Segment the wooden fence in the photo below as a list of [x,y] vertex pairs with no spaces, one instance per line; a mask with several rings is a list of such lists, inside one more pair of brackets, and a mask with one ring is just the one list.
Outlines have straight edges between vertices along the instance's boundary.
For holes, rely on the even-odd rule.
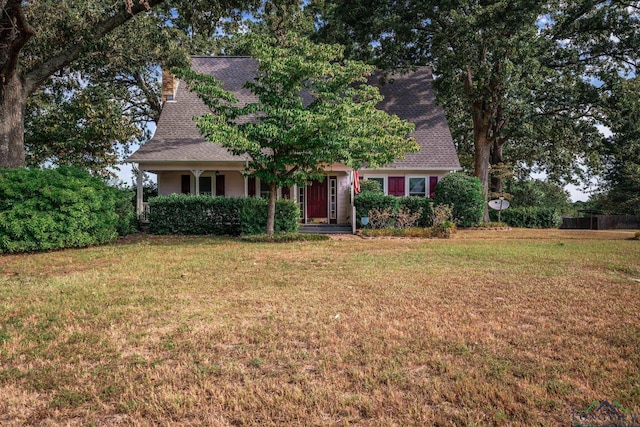
[[629,215],[592,215],[592,216],[580,218],[564,217],[560,229],[588,229],[597,230],[620,229],[640,229],[640,220],[637,216]]

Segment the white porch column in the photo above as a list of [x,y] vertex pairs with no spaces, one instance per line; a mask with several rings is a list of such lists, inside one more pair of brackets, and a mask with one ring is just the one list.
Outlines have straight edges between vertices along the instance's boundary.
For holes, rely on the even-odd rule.
[[355,182],[356,178],[355,173],[353,170],[349,173],[351,183],[350,188],[350,199],[352,211],[351,219],[352,225],[352,233],[356,235],[356,218],[355,195]]
[[194,175],[195,179],[195,195],[200,195],[199,178],[203,172],[203,170],[191,170],[191,173]]
[[137,185],[136,206],[137,215],[140,216],[143,212],[144,208],[143,207],[143,176],[144,172],[138,163]]
[[245,175],[243,175],[244,181],[244,197],[248,197],[248,177]]

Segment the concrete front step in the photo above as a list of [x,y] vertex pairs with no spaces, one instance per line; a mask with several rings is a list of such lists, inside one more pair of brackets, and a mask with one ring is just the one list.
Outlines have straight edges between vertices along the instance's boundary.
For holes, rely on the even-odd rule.
[[352,234],[352,227],[347,225],[329,225],[325,224],[311,225],[301,225],[299,229],[299,233],[318,234]]

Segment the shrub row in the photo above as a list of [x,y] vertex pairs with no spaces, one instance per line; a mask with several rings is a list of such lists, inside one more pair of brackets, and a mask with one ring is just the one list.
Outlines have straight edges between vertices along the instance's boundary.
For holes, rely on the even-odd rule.
[[387,209],[395,213],[404,208],[413,213],[422,208],[422,215],[415,225],[419,227],[428,227],[432,225],[433,206],[442,205],[452,206],[453,219],[456,225],[464,227],[472,226],[481,222],[484,213],[485,205],[484,189],[479,179],[460,173],[452,173],[443,177],[435,188],[435,195],[433,200],[422,197],[394,197],[371,191],[363,192],[355,197],[357,223],[361,227],[361,218],[367,216],[369,211],[374,209],[383,210]]
[[[549,207],[521,207],[517,208],[510,208],[503,211],[500,216],[502,221],[512,227],[529,228],[557,228],[562,224],[562,219],[558,209]],[[495,210],[490,213],[492,219],[497,220],[498,215]]]
[[135,231],[136,227],[135,211],[130,201],[130,192],[110,187],[100,178],[91,176],[88,172],[68,167],[61,167],[54,169],[21,168],[0,170],[0,252],[12,253],[50,250],[74,247],[81,247],[109,242],[122,235]]
[[[267,200],[260,198],[233,198],[172,194],[174,195],[154,197],[149,200],[150,211],[149,218],[149,232],[156,234],[173,234],[196,235],[206,234],[221,235],[247,235],[264,233],[266,229],[267,215]],[[299,224],[299,210],[296,204],[289,200],[277,200],[276,205],[275,232],[296,232]]]
[[364,192],[355,196],[356,217],[358,227],[362,227],[361,218],[369,216],[369,212],[374,209],[383,210],[388,209],[395,214],[401,209],[405,209],[411,212],[417,212],[421,209],[421,215],[415,225],[417,227],[429,227],[431,224],[431,217],[433,201],[431,199],[423,197],[400,197],[388,196],[380,193],[368,192]]

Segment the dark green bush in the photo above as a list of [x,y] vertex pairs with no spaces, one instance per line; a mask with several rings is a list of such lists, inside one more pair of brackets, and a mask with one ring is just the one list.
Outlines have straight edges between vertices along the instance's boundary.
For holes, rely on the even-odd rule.
[[399,208],[405,208],[412,212],[417,212],[421,209],[421,215],[418,221],[415,225],[417,227],[430,227],[432,224],[433,200],[429,198],[423,197],[410,196],[408,197],[403,197],[399,198]]
[[[149,229],[152,234],[174,234],[197,235],[209,234],[220,235],[242,235],[264,233],[266,229],[267,213],[267,200],[259,198],[231,198],[175,194],[168,196],[161,196],[150,199]],[[299,213],[297,205],[291,200],[277,200],[276,207],[275,232],[292,232],[297,230],[299,222]]]
[[399,202],[399,198],[378,193],[370,192],[364,192],[359,194],[355,197],[356,217],[356,223],[358,227],[362,227],[361,220],[362,217],[368,217],[371,210],[376,209],[380,210],[389,209],[393,212],[397,211]]
[[105,243],[116,239],[119,231],[127,234],[135,225],[135,216],[129,202],[129,197],[120,190],[107,186],[99,177],[92,177],[87,171],[66,167],[61,167],[54,169],[25,168],[0,170],[0,252],[29,252],[74,247],[84,247],[89,245]]
[[449,174],[443,177],[436,186],[435,191],[434,204],[452,205],[454,221],[458,226],[467,227],[472,226],[480,222],[483,216],[486,203],[482,184],[478,178],[469,176],[459,172]]
[[360,183],[360,189],[361,193],[371,192],[374,193],[382,194],[384,193],[382,188],[379,182],[374,180],[361,180]]
[[[550,207],[522,207],[520,208],[509,208],[501,212],[501,221],[513,227],[526,228],[557,228],[562,224],[562,219],[558,209]],[[491,217],[497,218],[497,212],[490,212]]]
[[[242,200],[242,205],[238,212],[240,216],[240,231],[242,235],[249,235],[265,233],[267,221],[268,200],[261,198],[243,198],[238,200]],[[281,199],[276,201],[276,208],[274,230],[275,233],[293,232],[297,231],[300,221],[300,216],[299,209],[296,203],[290,200]]]
[[358,227],[362,227],[361,220],[362,217],[369,216],[369,212],[375,209],[382,211],[389,209],[392,215],[396,215],[400,209],[404,209],[413,213],[421,210],[421,215],[414,227],[429,227],[431,224],[431,217],[433,205],[433,201],[429,198],[412,196],[410,197],[395,197],[373,192],[362,192],[355,197],[356,217]]
[[116,203],[115,210],[118,216],[117,230],[119,235],[123,236],[135,233],[138,229],[138,222],[135,205],[135,191],[125,188],[112,188],[112,190],[116,195]]

